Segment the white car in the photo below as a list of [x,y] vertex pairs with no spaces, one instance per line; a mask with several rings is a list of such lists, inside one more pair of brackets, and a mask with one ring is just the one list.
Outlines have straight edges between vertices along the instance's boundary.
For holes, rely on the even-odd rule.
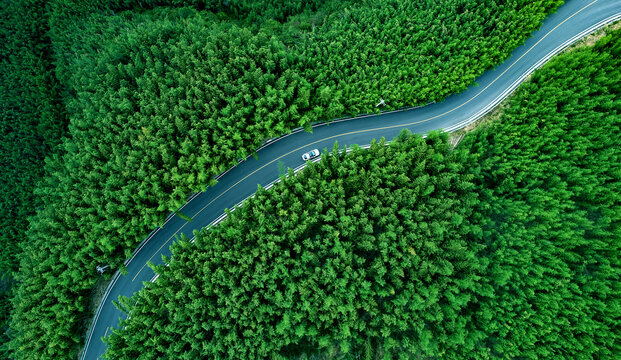
[[301,158],[305,161],[307,161],[314,158],[319,156],[320,154],[319,150],[317,149],[315,149],[311,151],[303,154]]

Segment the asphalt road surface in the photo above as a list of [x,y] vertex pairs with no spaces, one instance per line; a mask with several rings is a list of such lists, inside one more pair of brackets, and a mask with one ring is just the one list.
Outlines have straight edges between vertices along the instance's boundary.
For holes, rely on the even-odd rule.
[[106,347],[101,338],[111,333],[111,328],[117,326],[124,315],[111,303],[121,295],[130,296],[143,287],[143,282],[152,280],[155,273],[146,265],[149,261],[157,264],[162,263],[161,255],[170,255],[169,248],[177,234],[184,233],[191,237],[192,231],[207,226],[222,216],[225,208],[232,208],[255,192],[258,184],[265,186],[278,178],[280,162],[286,167],[297,168],[304,164],[300,155],[315,148],[330,150],[336,140],[340,145],[369,144],[372,139],[392,139],[403,129],[422,134],[438,129],[450,131],[460,128],[482,116],[506,97],[532,72],[561,50],[596,29],[621,17],[621,0],[569,0],[554,14],[550,15],[539,29],[502,64],[486,72],[476,80],[477,86],[472,86],[460,94],[452,95],[442,102],[415,109],[340,121],[314,127],[312,134],[303,131],[295,132],[270,143],[258,151],[258,160],[251,157],[230,170],[220,178],[218,184],[192,198],[181,210],[194,220],[188,223],[177,216],[170,217],[164,225],[153,232],[136,250],[132,259],[127,262],[128,275],[116,274],[101,303],[89,332],[82,359],[98,359],[105,351]]

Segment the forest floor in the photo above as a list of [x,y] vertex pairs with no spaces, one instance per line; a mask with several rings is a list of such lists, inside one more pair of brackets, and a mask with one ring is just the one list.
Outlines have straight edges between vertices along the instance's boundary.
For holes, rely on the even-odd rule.
[[[450,141],[453,146],[456,146],[466,133],[473,131],[481,125],[496,121],[500,118],[507,107],[511,98],[513,97],[513,93],[512,93],[489,112],[480,118],[464,127],[451,133],[449,142]],[[580,48],[593,46],[598,40],[616,30],[621,28],[621,20],[619,20],[603,27],[573,44],[555,56],[565,53],[573,51]],[[523,83],[529,82],[530,76],[525,79]]]

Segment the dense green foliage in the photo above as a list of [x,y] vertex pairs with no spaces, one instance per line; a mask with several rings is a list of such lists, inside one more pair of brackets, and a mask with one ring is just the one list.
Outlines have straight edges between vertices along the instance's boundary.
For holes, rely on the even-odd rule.
[[[87,241],[97,250],[87,249],[91,257],[115,260],[115,266],[124,259],[149,229],[161,224],[163,215],[185,202],[189,191],[199,189],[209,183],[210,179],[250,151],[246,144],[258,146],[261,139],[253,138],[253,134],[262,133],[274,136],[287,131],[285,118],[297,125],[300,116],[295,109],[308,106],[308,85],[294,72],[288,69],[291,61],[280,43],[262,33],[255,35],[241,28],[215,29],[199,17],[194,17],[186,26],[180,27],[168,19],[156,22],[148,22],[135,31],[126,30],[114,40],[125,45],[121,52],[116,44],[102,49],[95,63],[88,60],[78,65],[73,77],[78,96],[67,103],[72,114],[78,114],[70,123],[71,140],[64,143],[67,154],[62,161],[72,163],[70,186],[84,189],[78,195],[64,190],[61,201],[66,207],[83,209],[76,221],[75,227],[88,228]],[[58,175],[57,183],[65,180],[64,169]],[[122,236],[107,236],[118,231]]]
[[492,266],[489,277],[495,290],[494,300],[483,307],[480,327],[491,333],[487,342],[494,354],[517,358],[613,359],[621,353],[619,340],[621,297],[619,282],[621,273],[621,128],[621,30],[589,47],[560,56],[532,77],[515,95],[501,121],[479,131],[464,144],[481,157],[477,182],[481,190],[481,202],[485,207],[481,224],[489,245],[487,255]]
[[48,70],[50,66],[48,47],[44,35],[47,27],[43,16],[42,1],[3,2],[0,5],[0,138],[0,166],[2,170],[0,181],[0,250],[0,276],[11,276],[18,268],[18,245],[25,236],[25,230],[28,225],[27,218],[35,213],[35,209],[40,203],[33,193],[36,183],[43,175],[43,158],[60,140],[64,126],[60,109],[57,103],[56,82]]
[[311,120],[324,120],[347,114],[370,113],[381,96],[391,109],[415,105],[439,100],[465,89],[485,70],[505,59],[515,47],[523,42],[527,34],[538,26],[546,13],[555,8],[562,1],[518,1],[506,3],[499,1],[414,1],[384,0],[373,6],[353,6],[327,19],[325,24],[302,38],[302,75],[312,83],[314,91],[312,98],[316,117]]
[[21,250],[19,245],[26,236],[28,217],[34,215],[41,202],[33,193],[37,183],[44,174],[43,168],[44,156],[54,149],[59,142],[65,127],[63,112],[58,100],[57,82],[50,71],[49,44],[45,37],[47,26],[43,12],[44,2],[35,0],[5,1],[0,3],[0,167],[2,174],[0,180],[0,359],[8,359],[9,353],[7,348],[11,289],[12,279],[18,269]]
[[[9,338],[8,334],[9,328],[9,321],[11,308],[10,301],[10,293],[8,289],[1,288],[0,291],[0,359],[9,359],[9,353],[8,344]],[[4,287],[4,284],[1,286]]]
[[613,359],[621,350],[618,341],[620,299],[621,251],[621,30],[591,46],[558,57],[518,90],[501,119],[472,133],[452,152],[444,134],[432,133],[427,139],[403,134],[388,146],[374,143],[368,152],[355,148],[351,154],[326,156],[296,176],[289,176],[268,192],[263,190],[216,227],[195,234],[195,244],[183,239],[172,248],[172,257],[156,270],[161,276],[131,299],[121,298],[119,307],[132,315],[108,339],[110,359],[157,358],[288,358],[319,351],[325,356],[415,359],[427,356],[454,359],[520,358]]
[[[378,96],[384,96],[391,108],[434,101],[464,88],[474,77],[501,60],[534,29],[561,1],[475,1],[417,2],[388,0],[355,2],[325,1],[197,1],[57,1],[35,2],[38,12],[17,11],[10,24],[22,21],[26,29],[49,29],[49,38],[31,43],[44,49],[53,60],[54,67],[42,66],[32,73],[44,78],[52,71],[58,81],[63,106],[36,97],[20,103],[17,89],[9,103],[26,106],[13,111],[20,115],[34,111],[57,115],[27,117],[25,139],[33,128],[45,128],[67,115],[70,121],[67,136],[45,167],[46,177],[36,191],[37,202],[31,202],[32,191],[17,194],[24,205],[42,204],[31,221],[19,274],[11,326],[13,357],[27,359],[72,357],[80,341],[81,323],[96,276],[95,265],[111,263],[117,269],[139,241],[187,198],[187,194],[208,186],[212,177],[258,147],[264,139],[285,133],[290,129],[339,116],[373,111]],[[42,154],[33,140],[27,150]],[[22,212],[29,215],[35,210],[31,207]],[[401,52],[409,57],[391,56]]]
[[385,351],[406,354],[410,357],[446,351],[458,345],[473,349],[477,334],[468,330],[474,302],[475,286],[485,266],[475,255],[481,249],[470,239],[480,231],[468,221],[476,198],[463,154],[451,151],[445,135],[432,134],[425,139],[405,134],[387,147],[382,142],[373,144],[368,151],[356,148],[348,155],[326,157],[297,176],[289,176],[269,192],[261,190],[239,210],[231,213],[226,221],[211,230],[196,234],[196,243],[183,241],[174,248],[170,266],[159,267],[160,278],[135,298],[123,300],[123,308],[131,312],[131,319],[109,342],[112,358],[221,358],[249,359],[287,356],[337,343],[342,352],[373,346],[381,340]]

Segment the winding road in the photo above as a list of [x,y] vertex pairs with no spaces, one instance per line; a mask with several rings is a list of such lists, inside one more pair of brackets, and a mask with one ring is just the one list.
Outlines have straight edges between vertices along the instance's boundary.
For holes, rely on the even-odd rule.
[[143,282],[152,280],[155,273],[146,265],[149,261],[155,264],[162,264],[161,255],[170,255],[169,248],[175,236],[182,233],[191,234],[194,229],[199,229],[222,219],[225,208],[232,208],[255,192],[258,184],[265,187],[278,178],[280,162],[286,167],[297,168],[303,165],[300,154],[315,149],[331,149],[336,140],[340,145],[369,144],[372,139],[392,139],[404,128],[423,134],[436,129],[451,131],[461,128],[481,117],[505,98],[529,75],[553,56],[571,44],[604,25],[621,18],[621,0],[568,0],[556,13],[546,18],[541,28],[537,31],[504,62],[495,68],[486,72],[476,80],[478,86],[474,85],[461,93],[450,96],[445,101],[419,108],[348,119],[315,126],[312,134],[304,131],[295,131],[272,142],[258,150],[258,160],[250,157],[222,175],[216,185],[194,196],[182,209],[183,213],[192,217],[193,221],[189,222],[173,215],[159,228],[155,229],[135,251],[133,257],[126,262],[127,275],[115,274],[100,304],[89,332],[81,359],[98,359],[107,349],[101,338],[110,334],[112,327],[116,326],[124,315],[112,304],[120,295],[129,296],[143,287]]

